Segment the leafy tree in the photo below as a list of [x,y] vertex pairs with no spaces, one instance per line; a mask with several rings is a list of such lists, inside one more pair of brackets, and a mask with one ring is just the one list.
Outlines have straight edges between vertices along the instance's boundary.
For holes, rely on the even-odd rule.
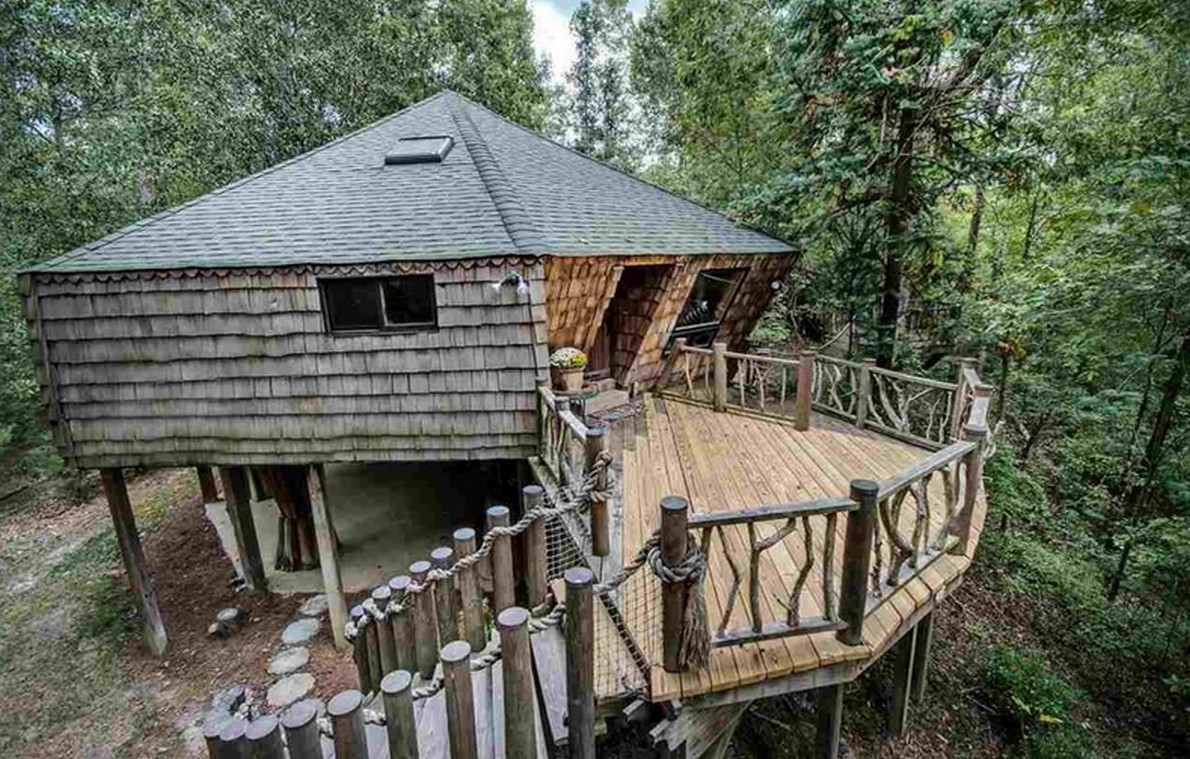
[[566,77],[573,91],[571,104],[574,147],[579,151],[601,160],[626,168],[633,168],[638,159],[634,129],[633,108],[628,79],[627,45],[632,29],[632,18],[627,9],[627,0],[583,0],[573,13],[570,24],[576,39],[576,59]]

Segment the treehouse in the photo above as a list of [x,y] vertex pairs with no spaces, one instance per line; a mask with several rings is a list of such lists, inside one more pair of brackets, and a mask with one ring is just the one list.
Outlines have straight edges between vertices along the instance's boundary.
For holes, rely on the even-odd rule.
[[[218,467],[235,557],[252,589],[279,587],[287,570],[315,572],[328,596],[336,643],[352,649],[361,686],[329,703],[330,735],[319,738],[318,712],[300,704],[277,720],[224,724],[209,735],[213,752],[251,740],[269,757],[371,756],[543,757],[561,745],[577,758],[594,756],[596,727],[606,719],[644,721],[660,755],[721,756],[747,702],[811,688],[819,694],[821,757],[836,756],[844,686],[890,650],[897,659],[892,730],[903,730],[911,699],[923,696],[934,609],[964,579],[982,527],[981,467],[986,448],[987,387],[964,361],[947,383],[808,352],[791,357],[747,352],[746,338],[793,263],[790,246],[538,136],[449,91],[337,141],[30,269],[20,279],[55,445],[73,466],[100,469],[131,584],[140,600],[146,647],[161,653],[168,639],[125,490],[125,468],[197,466],[205,501],[220,499],[212,471]],[[429,513],[452,523],[452,539],[410,562],[384,550],[417,542],[403,520]],[[560,347],[578,347],[590,357],[581,391],[551,389],[549,355]],[[391,478],[392,467],[412,467],[424,477],[419,487]],[[360,555],[383,576],[353,576],[347,565]],[[347,595],[363,590],[365,598],[348,610]]]

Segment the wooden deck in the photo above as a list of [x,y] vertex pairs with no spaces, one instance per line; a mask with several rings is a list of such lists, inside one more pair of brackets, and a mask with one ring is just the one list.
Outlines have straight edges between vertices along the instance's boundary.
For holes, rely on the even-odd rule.
[[[613,424],[613,448],[621,462],[617,494],[622,557],[629,559],[658,527],[660,499],[667,494],[687,497],[694,513],[734,510],[768,504],[797,502],[847,493],[851,479],[883,480],[901,472],[932,452],[816,413],[809,431],[798,431],[787,421],[736,411],[717,413],[705,405],[676,399],[648,396],[642,413]],[[833,632],[822,632],[714,649],[709,667],[675,676],[662,669],[660,584],[650,571],[637,572],[616,595],[628,634],[649,663],[648,695],[651,700],[687,699],[847,663],[860,667],[887,647],[939,597],[960,582],[971,557],[946,553],[933,560],[912,580],[889,592],[868,612],[862,646],[840,644]],[[780,616],[804,558],[801,540],[786,539],[767,552],[761,582],[762,599],[769,613]],[[712,629],[718,627],[733,579],[723,549],[746,557],[748,541],[742,525],[725,529],[726,546],[713,545],[705,584],[708,615]],[[803,614],[819,615],[823,604],[820,560],[801,594]],[[596,656],[600,699],[615,697],[615,656]],[[749,625],[747,603],[735,603],[729,628]],[[843,571],[843,530],[837,531],[834,557],[836,577]],[[813,517],[813,544],[821,548],[825,533],[825,517]],[[899,516],[902,529],[912,530],[914,508],[904,508]],[[930,483],[930,499],[943,503],[941,477]],[[982,504],[973,523],[971,551],[982,526]],[[930,516],[936,530],[944,517],[940,507]],[[774,532],[778,524],[761,525],[761,536]]]

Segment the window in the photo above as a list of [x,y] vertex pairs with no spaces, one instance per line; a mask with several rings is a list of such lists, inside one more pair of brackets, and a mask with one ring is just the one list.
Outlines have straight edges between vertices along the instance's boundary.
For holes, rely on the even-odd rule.
[[670,343],[680,337],[686,338],[688,344],[695,347],[709,347],[717,335],[722,320],[729,308],[746,270],[742,269],[709,269],[699,273],[684,306],[677,319],[670,337]]
[[327,326],[330,332],[345,332],[431,329],[436,328],[436,307],[433,274],[419,274],[406,276],[332,279],[320,280]]

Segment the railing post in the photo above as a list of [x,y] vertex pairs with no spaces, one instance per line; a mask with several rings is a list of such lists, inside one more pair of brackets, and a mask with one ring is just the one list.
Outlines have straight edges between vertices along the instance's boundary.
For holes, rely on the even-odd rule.
[[[511,542],[511,537],[507,535],[498,535],[494,540],[490,554],[493,583],[494,613],[515,605],[515,581]],[[487,522],[489,531],[495,528],[504,528],[510,526],[510,513],[508,507],[501,505],[494,505],[487,510]]]
[[[461,570],[458,575],[458,587],[462,606],[463,628],[465,639],[471,644],[473,651],[482,651],[486,645],[483,608],[478,580],[476,566],[472,565]],[[476,534],[473,528],[460,528],[453,533],[456,554],[460,560],[476,551]]]
[[952,401],[950,435],[950,441],[958,440],[963,427],[962,412],[965,405],[968,388],[966,380],[966,369],[974,363],[974,359],[968,358],[959,358],[957,363],[956,384]]
[[804,431],[810,428],[811,411],[813,395],[814,368],[816,356],[816,351],[804,350],[800,352],[797,369],[797,384],[795,402],[794,424],[797,430]]
[[281,720],[284,730],[290,759],[323,759],[320,734],[317,719],[322,706],[319,700],[307,699],[290,706],[282,715]]
[[856,426],[861,429],[865,427],[870,407],[872,386],[871,375],[871,370],[876,364],[876,360],[872,358],[865,358],[858,370],[859,374],[858,381],[856,416]]
[[595,759],[594,712],[594,651],[593,594],[594,574],[584,566],[566,570],[564,577],[566,587],[565,642],[567,673],[567,718],[569,755],[571,759]]
[[431,568],[429,561],[417,561],[410,566],[410,575],[414,583],[424,589],[414,594],[414,615],[415,647],[418,673],[424,679],[432,678],[437,661],[437,629],[432,589],[425,587],[428,573]]
[[723,342],[713,342],[712,347],[713,377],[713,407],[715,411],[725,411],[727,404],[727,362],[726,358],[727,344]]
[[390,614],[389,619],[391,625],[397,664],[397,668],[413,672],[417,669],[416,648],[416,636],[414,624],[413,610],[408,606],[415,601],[408,594],[412,579],[406,574],[389,579],[388,585],[398,604],[402,606],[401,610]]
[[[662,581],[663,609],[663,661],[666,672],[676,673],[682,671],[679,653],[685,611],[687,590],[684,583],[671,583]],[[678,496],[666,496],[661,500],[660,537],[661,559],[665,566],[677,566],[684,560],[687,552],[687,524],[689,505],[686,499]]]
[[[435,604],[440,641],[451,641],[459,638],[457,607],[455,603],[455,583],[453,577],[443,577],[435,582],[434,590]],[[443,546],[433,549],[431,553],[431,564],[437,569],[444,571],[449,569],[454,560],[454,552],[452,548]]]
[[950,551],[957,554],[964,555],[969,553],[972,522],[983,477],[983,448],[987,433],[987,428],[968,424],[964,428],[963,437],[976,445],[963,459],[964,477],[962,509],[955,524],[954,533],[957,541]]
[[848,513],[845,537],[843,573],[841,583],[839,618],[848,626],[837,633],[838,640],[848,645],[862,644],[864,620],[868,595],[868,579],[872,558],[872,548],[876,517],[878,485],[871,480],[852,480],[850,488],[850,498],[859,504],[859,508]]
[[[385,613],[392,597],[391,589],[387,583],[376,588],[371,592],[371,599],[384,619],[375,621],[379,651],[381,679],[390,672],[398,668],[398,664],[391,620]],[[376,691],[379,685],[379,679],[371,690]]]
[[[610,526],[606,499],[607,481],[607,469],[604,468],[594,482],[590,508],[590,526],[592,541],[592,554],[599,557],[607,556],[610,552]],[[588,476],[606,447],[605,427],[589,427],[585,445],[585,464],[584,471]]]
[[368,759],[369,754],[362,709],[364,695],[357,690],[347,690],[337,694],[327,703],[327,713],[331,720],[334,746],[336,759]]
[[535,712],[536,706],[528,623],[530,616],[528,609],[512,607],[500,612],[497,622],[501,642],[505,744],[505,756],[536,759],[536,733]]
[[383,697],[386,729],[390,759],[417,759],[419,754],[417,734],[412,699],[412,674],[405,670],[397,670],[386,676],[380,686]]
[[441,649],[440,656],[442,662],[450,753],[451,759],[477,759],[477,746],[472,679],[470,667],[471,646],[465,641],[459,640],[448,643]]
[[[544,603],[548,594],[547,565],[546,525],[544,518],[539,518],[532,523],[524,534],[523,543],[525,553],[524,568],[529,607],[534,608]],[[540,485],[528,485],[523,488],[521,494],[522,516],[543,504],[544,490]]]

